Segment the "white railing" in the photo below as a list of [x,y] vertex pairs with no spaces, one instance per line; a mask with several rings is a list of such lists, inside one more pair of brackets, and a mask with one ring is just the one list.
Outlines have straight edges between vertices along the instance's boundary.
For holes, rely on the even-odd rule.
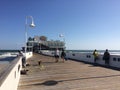
[[[17,90],[17,87],[19,82],[20,76],[20,72],[22,69],[22,59],[23,57],[22,56],[18,56],[17,58],[10,63],[8,67],[5,67],[5,69],[1,71],[0,76],[0,90]],[[28,52],[27,51],[26,56],[27,59],[33,56],[33,53],[32,52]]]
[[17,87],[19,82],[20,76],[20,72],[22,68],[22,57],[19,57],[17,58],[11,62],[9,66],[4,69],[0,74],[0,90],[17,90]]
[[33,56],[33,52],[27,52],[26,55],[26,59],[27,59]]
[[33,52],[26,52],[26,54],[23,52],[22,53],[25,58],[26,55],[26,60],[27,59],[33,56]]
[[[71,59],[75,59],[80,61],[84,61],[92,63],[94,63],[94,58],[92,54],[90,53],[67,53],[67,57]],[[120,55],[110,55],[109,67],[110,66],[120,68]],[[99,55],[99,59],[95,62],[101,65],[105,65],[105,60],[103,60],[103,55]]]
[[[83,61],[91,63],[94,63],[94,58],[92,54],[90,53],[76,53],[78,52],[75,53],[71,52],[67,52],[66,55],[66,57],[70,59],[74,59],[79,61]],[[110,55],[110,61],[109,66],[120,68],[120,55]],[[105,61],[103,60],[103,56],[102,54],[99,55],[99,59],[95,62],[101,65],[105,65]],[[52,56],[54,56],[54,51],[42,51],[42,54]]]

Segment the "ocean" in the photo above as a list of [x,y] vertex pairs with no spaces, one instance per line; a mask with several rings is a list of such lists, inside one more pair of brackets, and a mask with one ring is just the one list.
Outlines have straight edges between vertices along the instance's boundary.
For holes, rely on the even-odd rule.
[[[80,53],[93,53],[94,50],[67,50],[67,52]],[[108,50],[110,54],[119,55],[120,55],[120,50]],[[104,54],[105,50],[97,50],[99,54]]]
[[20,50],[0,50],[0,53],[12,52],[18,52]]
[[[16,56],[17,55],[19,50],[0,50],[0,57],[5,56]],[[93,53],[94,50],[66,50],[67,52],[80,53]],[[120,54],[120,50],[109,50],[110,54]],[[98,53],[102,54],[106,51],[104,50],[98,50],[97,49]]]
[[16,58],[19,53],[18,54],[18,50],[0,50],[0,63],[6,64],[4,63],[9,63]]

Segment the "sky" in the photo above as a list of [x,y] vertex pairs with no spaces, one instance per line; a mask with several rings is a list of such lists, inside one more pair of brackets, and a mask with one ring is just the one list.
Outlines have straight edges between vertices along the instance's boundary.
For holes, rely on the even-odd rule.
[[[120,50],[120,0],[0,0],[0,43],[0,49],[21,49],[21,47],[25,45],[25,25],[26,17],[32,16],[36,27],[32,28],[31,29],[28,25],[27,31],[28,37],[41,36],[43,35],[48,37],[49,40],[63,40],[63,38],[58,36],[60,34],[64,35],[66,45],[66,49],[83,50],[90,50],[97,49],[102,50],[106,49],[113,50]],[[31,22],[31,18],[27,18],[27,23],[30,24]]]

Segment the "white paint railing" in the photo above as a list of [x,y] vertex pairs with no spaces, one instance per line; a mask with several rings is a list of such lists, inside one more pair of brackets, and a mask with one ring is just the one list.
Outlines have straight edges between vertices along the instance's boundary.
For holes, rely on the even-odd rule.
[[0,74],[0,90],[17,90],[18,83],[20,78],[20,72],[22,68],[22,57],[17,57],[16,59],[11,62],[9,66],[4,69],[6,70],[3,70]]
[[[94,63],[94,56],[90,53],[76,53],[78,52],[74,53],[72,52],[67,52],[66,55],[66,57],[70,59],[74,59],[79,61],[83,61],[91,63]],[[120,55],[110,55],[110,61],[109,66],[120,68]],[[102,54],[99,55],[99,59],[95,62],[101,65],[105,65],[105,61],[103,60],[103,56]],[[42,51],[41,50],[42,54],[52,56],[54,56],[54,51]]]
[[[4,67],[6,68],[2,71],[1,70],[0,77],[0,90],[17,90],[17,87],[19,82],[20,76],[20,72],[22,69],[22,60],[23,56],[18,56],[17,58],[10,63],[8,67]],[[33,56],[33,53],[32,52],[28,52],[27,51],[26,56],[27,59]]]
[[27,59],[33,56],[33,52],[26,52],[26,54],[24,52],[22,53],[25,58],[26,55],[26,60]]
[[[71,59],[75,59],[80,61],[84,61],[92,63],[94,63],[94,56],[90,53],[67,53],[67,57]],[[110,55],[109,67],[110,66],[120,68],[120,55]],[[105,60],[103,60],[103,55],[99,55],[99,59],[95,62],[101,65],[105,65]]]
[[27,52],[26,55],[26,59],[27,59],[33,56],[33,52]]

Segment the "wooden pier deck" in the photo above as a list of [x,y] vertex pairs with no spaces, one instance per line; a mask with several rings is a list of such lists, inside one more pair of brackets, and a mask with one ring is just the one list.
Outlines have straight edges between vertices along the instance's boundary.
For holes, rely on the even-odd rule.
[[[110,69],[98,66],[90,65],[92,64],[87,64],[82,62],[78,62],[70,60],[69,60],[64,63],[63,64],[62,60],[57,63],[55,63],[55,59],[53,57],[45,56],[37,54],[33,54],[35,55],[27,61],[31,65],[26,67],[29,71],[28,70],[27,75],[21,75],[20,81],[19,83],[18,90],[120,90],[120,72],[117,70]],[[41,70],[41,68],[38,64],[38,61],[41,60],[43,66]]]

